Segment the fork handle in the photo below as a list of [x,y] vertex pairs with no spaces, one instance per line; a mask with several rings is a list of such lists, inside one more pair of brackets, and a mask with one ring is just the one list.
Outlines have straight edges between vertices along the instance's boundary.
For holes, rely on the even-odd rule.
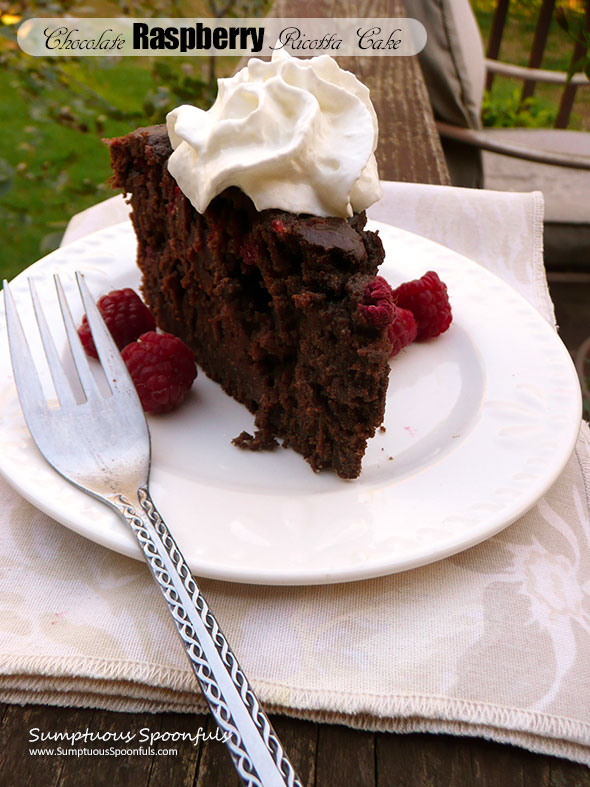
[[112,495],[108,499],[120,515],[133,529],[151,572],[164,597],[210,710],[222,732],[239,777],[247,787],[302,787],[267,716],[262,709],[248,681],[190,571],[177,545],[151,499],[147,487],[140,487],[134,496]]

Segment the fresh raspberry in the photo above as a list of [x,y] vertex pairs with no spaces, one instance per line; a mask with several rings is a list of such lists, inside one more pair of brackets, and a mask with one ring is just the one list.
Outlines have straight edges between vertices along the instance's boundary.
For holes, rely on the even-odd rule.
[[[141,300],[135,291],[130,288],[125,288],[120,290],[115,290],[99,298],[97,305],[100,312],[119,349],[123,349],[128,344],[136,340],[142,333],[155,329],[155,319],[147,307]],[[78,333],[87,354],[94,358],[98,357],[86,316],[84,314]]]
[[141,335],[138,340],[127,345],[121,353],[134,383],[144,410],[153,413],[163,413],[172,410],[184,400],[197,374],[194,354],[182,340],[170,334],[150,331]]
[[433,338],[447,330],[452,320],[452,314],[446,286],[434,271],[429,271],[420,278],[403,284],[393,291],[393,295],[396,305],[404,309],[409,309],[413,314],[418,325],[417,340],[423,340]]
[[396,355],[416,338],[417,330],[417,325],[412,313],[405,309],[398,308],[395,304],[393,292],[389,284],[383,277],[377,276],[367,285],[363,298],[363,302],[359,304],[359,310],[365,319],[377,327],[386,327],[388,337],[391,342],[390,358]]
[[383,327],[390,324],[393,320],[395,315],[395,304],[393,298],[393,294],[390,286],[384,278],[378,276],[369,282],[365,290],[362,303],[359,303],[358,310],[366,320],[377,327]]
[[412,312],[407,309],[396,307],[394,319],[387,327],[387,333],[392,345],[390,357],[397,355],[401,350],[416,339],[418,327],[416,321]]

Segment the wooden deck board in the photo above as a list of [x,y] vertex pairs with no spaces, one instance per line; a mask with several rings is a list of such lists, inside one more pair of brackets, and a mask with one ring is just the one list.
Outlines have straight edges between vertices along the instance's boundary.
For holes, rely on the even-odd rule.
[[[323,725],[281,716],[271,719],[306,787],[465,787],[590,787],[590,770],[583,765],[476,738],[463,738],[445,735],[370,733],[335,725]],[[229,756],[222,743],[212,740],[193,748],[191,743],[177,744],[178,754],[169,756],[101,757],[94,756],[46,757],[28,755],[28,731],[34,727],[54,731],[90,729],[95,732],[139,730],[143,725],[164,732],[194,732],[199,728],[212,729],[209,717],[173,713],[157,714],[135,714],[29,705],[25,706],[0,705],[0,785],[6,787],[137,787],[240,787]]]
[[[362,57],[336,57],[340,66],[355,73],[369,88],[379,122],[379,143],[376,155],[381,179],[438,184],[451,184],[439,137],[435,127],[431,108],[417,57],[381,56]],[[313,3],[308,0],[276,0],[269,15],[288,18],[323,17],[354,17],[397,18],[407,16],[401,0],[321,0]]]

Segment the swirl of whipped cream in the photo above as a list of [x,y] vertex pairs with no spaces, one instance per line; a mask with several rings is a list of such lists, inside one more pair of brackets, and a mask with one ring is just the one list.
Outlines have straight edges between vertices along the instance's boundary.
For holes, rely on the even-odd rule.
[[304,60],[292,57],[282,50],[275,50],[270,63],[254,58],[233,77],[219,80],[217,99],[208,112],[185,104],[167,114],[167,128],[173,150],[167,167],[181,190],[199,212],[203,213],[212,199],[229,186],[237,186],[251,198],[258,210],[273,208],[296,213],[346,217],[365,209],[382,195],[374,152],[378,134],[377,118],[366,87],[351,73],[340,68],[334,59],[326,55]]

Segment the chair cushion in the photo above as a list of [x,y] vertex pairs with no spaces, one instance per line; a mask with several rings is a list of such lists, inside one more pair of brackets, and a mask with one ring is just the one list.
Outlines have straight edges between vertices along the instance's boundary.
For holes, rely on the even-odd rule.
[[480,115],[485,79],[485,64],[483,46],[479,30],[468,0],[413,0],[406,6],[408,15],[421,21],[427,32],[427,43],[419,57],[435,116],[441,120],[466,128],[481,128]]

